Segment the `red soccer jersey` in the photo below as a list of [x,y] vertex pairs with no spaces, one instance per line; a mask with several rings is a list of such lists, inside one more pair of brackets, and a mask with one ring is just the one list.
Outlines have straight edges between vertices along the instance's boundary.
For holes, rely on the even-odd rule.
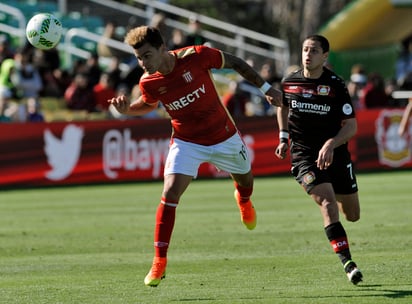
[[224,64],[223,54],[219,50],[203,46],[193,46],[175,50],[170,52],[177,58],[173,71],[165,75],[158,72],[150,75],[145,73],[140,80],[140,87],[144,101],[149,103],[161,102],[170,116],[173,129],[172,137],[178,138],[185,141],[203,145],[211,145],[219,143],[229,138],[237,132],[236,126],[227,110],[219,98],[211,72],[212,68],[222,68]]

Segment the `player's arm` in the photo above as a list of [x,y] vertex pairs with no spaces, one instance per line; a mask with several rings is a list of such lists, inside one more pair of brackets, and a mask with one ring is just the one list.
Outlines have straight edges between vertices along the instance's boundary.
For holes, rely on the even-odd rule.
[[334,149],[341,145],[346,143],[356,134],[357,130],[357,123],[356,118],[350,118],[342,121],[342,126],[340,130],[335,137],[328,139],[324,144],[320,150],[318,154],[317,165],[321,170],[325,169],[331,165],[333,161],[333,157]]
[[120,96],[116,97],[109,100],[107,101],[110,103],[114,106],[119,113],[127,115],[139,116],[144,115],[158,108],[158,102],[153,104],[149,104],[144,102],[143,97],[141,96],[131,103],[129,100],[124,94]]
[[275,151],[275,154],[278,158],[283,159],[286,157],[287,149],[288,151],[289,140],[288,121],[289,107],[288,107],[284,105],[282,107],[278,107],[277,110],[277,119],[279,131],[279,143]]
[[334,148],[338,147],[341,145],[346,143],[356,134],[357,130],[357,122],[356,118],[350,118],[342,121],[342,126],[340,130],[337,135],[333,138],[332,139],[334,144]]
[[282,106],[282,92],[274,88],[268,83],[246,62],[240,58],[231,54],[222,51],[224,58],[224,64],[223,68],[233,69],[237,72],[244,78],[259,88],[266,97],[267,101],[273,105],[278,106]]
[[404,133],[405,134],[410,116],[412,115],[412,98],[410,98],[408,103],[403,113],[401,121],[399,125],[398,133],[401,137]]

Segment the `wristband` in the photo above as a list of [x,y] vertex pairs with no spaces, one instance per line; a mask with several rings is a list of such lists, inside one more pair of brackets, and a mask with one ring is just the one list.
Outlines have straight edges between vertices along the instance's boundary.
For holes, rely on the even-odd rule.
[[264,82],[264,84],[259,88],[263,94],[266,94],[271,87],[272,87],[268,82]]
[[280,130],[279,134],[279,138],[281,143],[288,143],[289,141],[289,132],[286,130],[282,130],[284,129]]

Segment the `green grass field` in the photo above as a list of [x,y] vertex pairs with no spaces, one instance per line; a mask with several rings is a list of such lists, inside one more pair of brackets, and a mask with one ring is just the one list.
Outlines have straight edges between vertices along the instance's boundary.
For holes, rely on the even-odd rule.
[[130,303],[226,303],[355,303],[412,303],[412,172],[402,172],[358,174],[362,210],[360,222],[349,223],[341,219],[348,234],[353,257],[364,274],[364,282],[355,287],[349,283],[337,258],[330,246],[324,233],[318,207],[304,193],[291,177],[258,178],[255,182],[254,202],[258,213],[258,227],[250,232],[240,223],[238,211],[233,198],[233,186],[230,180],[195,180],[184,195],[178,208],[176,223],[169,254],[167,277],[156,289],[144,286],[143,279],[150,267],[153,254],[152,240],[155,210],[158,205],[162,184],[158,182],[114,185],[0,191],[0,303],[14,304],[39,303],[121,304]]

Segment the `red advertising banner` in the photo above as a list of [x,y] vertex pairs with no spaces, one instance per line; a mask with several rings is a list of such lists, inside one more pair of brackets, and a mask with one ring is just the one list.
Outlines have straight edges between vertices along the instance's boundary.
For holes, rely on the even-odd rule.
[[358,170],[368,170],[388,168],[412,167],[411,153],[412,145],[412,123],[409,124],[409,130],[402,138],[398,134],[398,129],[403,113],[403,109],[378,109],[374,110],[368,110],[357,112],[358,130],[357,135],[351,143],[351,150],[354,157],[354,161]]
[[[122,121],[115,120],[74,122],[9,124],[5,123],[1,125],[0,142],[1,147],[0,162],[0,187],[56,185],[158,180],[162,179],[163,168],[168,150],[171,128],[169,120],[159,119],[131,119]],[[411,156],[411,144],[412,126],[404,137],[399,137],[396,132],[402,113],[401,109],[383,109],[358,112],[358,133],[355,139],[351,141],[350,146],[357,169],[362,170],[378,169],[384,167],[396,168],[403,167],[412,167]],[[289,159],[281,161],[274,156],[274,149],[278,142],[278,131],[275,117],[255,117],[238,120],[238,126],[251,155],[254,176],[264,176],[289,173],[290,168]],[[199,177],[214,178],[228,176],[226,172],[220,172],[213,166],[204,163],[199,170]]]

